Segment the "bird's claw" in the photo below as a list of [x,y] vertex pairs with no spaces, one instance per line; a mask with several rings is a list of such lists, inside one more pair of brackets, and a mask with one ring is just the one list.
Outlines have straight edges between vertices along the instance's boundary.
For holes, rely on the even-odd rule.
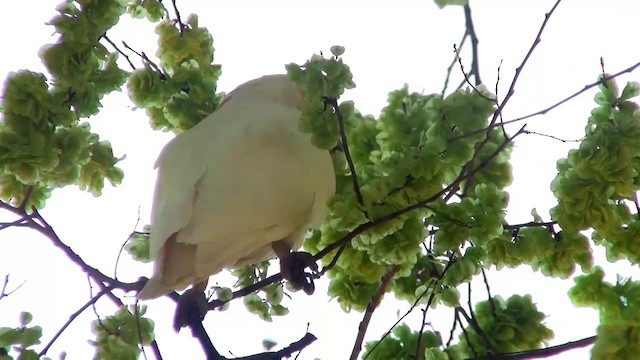
[[[313,280],[313,275],[318,273],[319,269],[315,259],[310,253],[304,252],[292,252],[285,256],[280,258],[281,273],[284,279],[290,282],[293,287],[298,290],[303,289],[305,293],[309,295],[313,294],[315,287]],[[305,270],[307,267],[311,270],[313,274],[306,273]]]
[[197,322],[202,322],[207,312],[207,300],[203,291],[191,288],[183,293],[178,300],[175,313],[173,326],[175,331],[179,332],[181,328],[188,326]]

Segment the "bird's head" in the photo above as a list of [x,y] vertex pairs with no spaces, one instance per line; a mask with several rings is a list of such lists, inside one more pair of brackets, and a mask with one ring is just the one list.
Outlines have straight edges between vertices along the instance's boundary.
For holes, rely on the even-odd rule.
[[224,106],[227,102],[243,101],[249,99],[253,99],[260,98],[266,101],[280,103],[300,109],[304,106],[304,91],[299,87],[289,80],[287,74],[275,74],[273,75],[268,75],[245,82],[229,93],[225,96],[220,106]]

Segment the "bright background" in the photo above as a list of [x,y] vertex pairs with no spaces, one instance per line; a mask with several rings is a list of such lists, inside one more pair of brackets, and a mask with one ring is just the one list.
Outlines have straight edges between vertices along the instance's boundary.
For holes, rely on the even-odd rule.
[[[327,52],[334,43],[347,47],[343,58],[351,67],[358,87],[346,94],[363,113],[379,114],[388,92],[408,83],[412,90],[440,94],[447,67],[453,56],[452,45],[460,40],[464,30],[464,16],[461,6],[439,10],[431,0],[361,1],[310,0],[300,1],[181,0],[177,2],[184,20],[189,13],[198,12],[201,26],[207,26],[214,36],[215,61],[224,67],[218,91],[229,91],[244,81],[264,74],[284,72],[284,63],[305,61],[312,53]],[[148,222],[155,174],[152,167],[159,150],[173,135],[150,130],[144,111],[134,111],[125,91],[105,97],[101,114],[90,119],[92,129],[112,143],[116,156],[127,155],[119,165],[125,172],[124,183],[116,188],[107,186],[99,199],[72,187],[55,191],[42,214],[58,233],[85,261],[112,276],[117,253],[140,217],[139,229]],[[594,81],[600,73],[600,56],[604,58],[606,70],[612,74],[640,60],[637,20],[640,4],[633,0],[563,0],[550,21],[540,43],[522,74],[513,99],[503,112],[506,120],[543,109]],[[35,323],[43,326],[45,344],[71,315],[90,298],[86,276],[46,239],[29,230],[11,229],[0,232],[0,276],[10,273],[9,290],[26,281],[20,290],[0,302],[0,326],[17,326],[19,311],[32,311]],[[325,296],[327,281],[320,281],[315,295],[294,294],[284,305],[290,307],[290,314],[269,324],[246,312],[240,300],[233,302],[228,312],[209,312],[204,324],[221,354],[240,356],[260,352],[262,338],[278,341],[277,350],[302,337],[307,327],[319,340],[304,350],[299,359],[348,359],[362,313],[345,314]],[[480,65],[482,78],[490,90],[495,89],[498,64],[503,60],[499,96],[504,96],[516,68],[533,41],[546,12],[552,7],[554,0],[488,0],[471,3],[476,30],[480,40]],[[593,309],[575,309],[565,295],[574,282],[545,278],[525,267],[488,273],[493,295],[532,294],[540,310],[549,315],[546,324],[557,333],[552,345],[594,335],[599,314]],[[555,161],[576,145],[534,135],[518,137],[512,157],[514,173],[507,218],[510,223],[530,222],[533,207],[548,221],[548,209],[556,204],[548,185],[555,176]],[[4,21],[0,22],[0,78],[17,69],[44,70],[37,53],[42,45],[55,41],[47,22],[55,13],[56,1],[4,1],[0,6]],[[567,139],[580,139],[593,104],[594,89],[546,115],[528,120],[528,129]],[[172,301],[162,299],[150,302],[148,314],[156,323],[157,340],[165,359],[203,359],[201,349],[187,330],[175,335],[170,327],[174,306]],[[77,319],[48,353],[54,358],[64,349],[70,360],[91,358],[89,323],[96,316],[90,309]],[[119,44],[121,40],[151,56],[157,47],[152,24],[126,16],[108,36]],[[373,317],[366,339],[378,339],[410,306],[388,295]],[[605,265],[608,281],[615,281],[615,273],[638,278],[640,271],[626,262],[607,264],[601,249],[595,250],[596,262]],[[119,280],[131,281],[150,273],[150,266],[138,264],[124,254],[118,269]],[[429,311],[428,321],[447,338],[454,314],[449,309]],[[100,316],[112,315],[114,307],[106,297],[96,305]],[[487,299],[481,278],[474,280],[474,302]],[[588,359],[586,349],[563,354],[556,359]],[[223,272],[209,283],[231,286],[232,278]],[[626,80],[640,80],[638,72],[618,78],[621,88]],[[456,86],[462,76],[457,66],[450,86]],[[420,323],[420,310],[408,319],[415,327]],[[462,55],[470,55],[469,42]],[[0,222],[11,218],[0,214]],[[134,303],[133,294],[124,300]]]

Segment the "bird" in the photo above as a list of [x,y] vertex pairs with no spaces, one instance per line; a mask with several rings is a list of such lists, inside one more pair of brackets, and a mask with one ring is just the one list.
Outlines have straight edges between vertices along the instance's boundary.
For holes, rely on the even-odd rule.
[[174,328],[178,331],[196,318],[202,321],[206,312],[205,292],[209,277],[225,269],[234,269],[278,257],[282,276],[296,288],[312,294],[314,282],[303,273],[306,266],[317,272],[317,265],[311,254],[295,250],[300,247],[308,230],[322,225],[328,213],[328,202],[336,190],[335,173],[330,153],[311,144],[311,135],[299,130],[299,122],[305,103],[304,90],[292,82],[286,74],[272,74],[247,81],[226,95],[217,109],[193,127],[175,136],[162,150],[155,164],[157,175],[151,211],[150,256],[154,262],[152,275],[137,296],[139,300],[154,299],[173,291],[190,288],[181,295],[174,320]]

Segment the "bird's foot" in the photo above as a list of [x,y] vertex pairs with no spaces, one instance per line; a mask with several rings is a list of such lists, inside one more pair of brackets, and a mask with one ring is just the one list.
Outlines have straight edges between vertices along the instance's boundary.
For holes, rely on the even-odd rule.
[[[309,295],[313,294],[315,287],[313,280],[313,275],[318,273],[318,266],[314,258],[310,253],[304,252],[291,252],[286,255],[280,257],[280,263],[281,273],[284,279],[290,282],[293,287],[298,290],[303,289],[305,293]],[[312,274],[304,272],[307,267],[314,273]]]
[[175,331],[179,332],[181,328],[202,322],[207,312],[207,299],[203,290],[195,288],[190,288],[181,295],[177,304],[175,313],[173,326]]

